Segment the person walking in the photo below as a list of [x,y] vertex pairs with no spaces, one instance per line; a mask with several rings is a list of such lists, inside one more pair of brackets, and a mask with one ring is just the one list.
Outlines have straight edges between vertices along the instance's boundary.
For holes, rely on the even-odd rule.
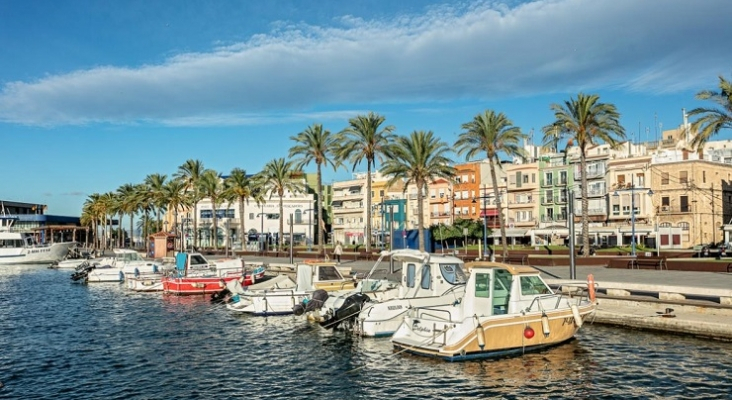
[[338,241],[334,249],[334,253],[336,260],[337,263],[340,263],[341,261],[342,250],[342,246],[340,241]]

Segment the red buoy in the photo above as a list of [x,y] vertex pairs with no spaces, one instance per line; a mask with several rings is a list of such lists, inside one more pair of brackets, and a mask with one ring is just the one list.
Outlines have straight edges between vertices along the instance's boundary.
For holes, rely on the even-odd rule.
[[530,327],[526,327],[524,330],[524,334],[525,338],[530,339],[532,339],[533,338],[535,334],[534,330]]

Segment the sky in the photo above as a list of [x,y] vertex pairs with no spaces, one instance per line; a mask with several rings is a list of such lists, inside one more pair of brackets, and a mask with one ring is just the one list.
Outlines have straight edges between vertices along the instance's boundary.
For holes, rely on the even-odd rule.
[[[538,145],[542,127],[553,122],[550,104],[565,102],[581,92],[598,94],[602,102],[615,104],[630,141],[655,140],[659,132],[682,124],[682,110],[711,105],[694,99],[698,91],[718,88],[719,76],[732,79],[732,54],[730,50],[732,3],[728,0],[643,0],[432,1],[422,0],[299,1],[295,0],[202,1],[194,0],[3,0],[0,9],[0,200],[48,204],[47,214],[77,216],[89,194],[116,191],[121,185],[142,183],[149,173],[171,175],[189,158],[225,175],[237,167],[256,174],[270,160],[287,156],[294,136],[316,122],[335,133],[348,126],[348,119],[372,111],[384,116],[401,136],[416,130],[431,130],[449,145],[455,142],[462,125],[488,109],[503,113]],[[350,168],[324,171],[325,184],[352,177]],[[718,138],[732,139],[728,130]],[[305,172],[316,172],[312,163]],[[456,163],[466,159],[453,155]]]

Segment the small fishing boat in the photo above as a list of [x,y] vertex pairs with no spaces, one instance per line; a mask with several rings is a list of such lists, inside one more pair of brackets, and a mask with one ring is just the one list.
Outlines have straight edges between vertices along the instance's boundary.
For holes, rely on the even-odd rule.
[[[437,306],[459,303],[464,295],[467,278],[463,270],[464,262],[453,256],[428,253],[411,249],[401,249],[392,251],[384,251],[365,279],[360,282],[356,290],[327,297],[321,311],[312,313],[311,317],[326,329],[344,328],[362,336],[379,337],[392,335],[400,325],[405,314],[414,307]],[[383,273],[388,277],[396,275],[398,279],[390,280],[376,279]]]
[[[226,286],[232,294],[226,308],[232,311],[263,316],[293,314],[296,305],[300,304],[316,290],[332,291],[337,290],[352,290],[355,282],[351,279],[344,277],[333,262],[314,260],[306,260],[305,262],[294,265],[293,268],[296,272],[296,281],[294,281],[285,273],[276,276],[265,282],[244,287],[237,282],[230,283]],[[277,266],[275,270],[282,271],[287,267]]]
[[171,276],[165,276],[161,278],[163,292],[179,295],[203,295],[221,292],[229,281],[238,280],[244,286],[249,286],[263,279],[265,274],[265,269],[263,265],[256,266],[250,271],[245,271],[244,264],[241,259],[224,259],[210,262],[199,253],[177,253],[176,258],[176,266]]
[[564,287],[555,294],[541,278],[539,271],[531,267],[490,262],[477,262],[467,265],[471,270],[464,298],[460,302],[448,305],[414,308],[409,311],[391,340],[396,349],[419,355],[439,358],[450,361],[506,356],[539,350],[571,340],[582,325],[585,318],[594,311],[594,284],[588,284],[580,290],[566,290],[569,286]]

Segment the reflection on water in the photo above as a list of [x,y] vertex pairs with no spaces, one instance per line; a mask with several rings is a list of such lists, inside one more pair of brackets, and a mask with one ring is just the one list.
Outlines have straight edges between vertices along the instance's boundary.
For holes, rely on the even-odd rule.
[[48,270],[44,267],[0,268],[0,349],[0,380],[6,386],[0,390],[0,398],[221,398],[225,397],[357,399],[412,398],[727,398],[732,389],[728,377],[732,344],[586,324],[575,341],[542,352],[504,359],[452,363],[395,353],[388,339],[361,339],[323,329],[294,316],[260,318],[231,313],[219,305],[213,305],[204,297],[182,297],[128,292],[120,284],[72,285],[67,271]]

